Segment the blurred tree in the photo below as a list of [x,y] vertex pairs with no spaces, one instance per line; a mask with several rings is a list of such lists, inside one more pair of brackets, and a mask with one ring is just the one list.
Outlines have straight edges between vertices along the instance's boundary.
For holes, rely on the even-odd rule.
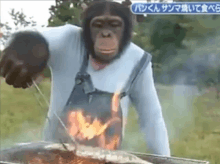
[[2,37],[0,39],[0,43],[1,45],[5,45],[5,43],[8,38],[11,34],[11,32],[12,28],[8,25],[8,22],[4,23],[0,23],[0,28],[4,29],[3,30]]
[[196,68],[196,72],[197,84],[198,88],[201,90],[205,88],[214,88],[216,91],[216,97],[219,98],[220,88],[220,59],[220,32],[218,32],[216,36],[211,36],[206,39],[201,45],[196,45],[195,50],[192,55]]
[[[171,19],[161,18],[159,17],[153,21],[149,31],[150,31],[149,36],[149,43],[150,43],[152,47],[151,52],[153,54],[153,58],[152,61],[155,65],[159,65],[161,69],[156,69],[161,71],[158,71],[154,70],[155,79],[161,82],[168,84],[172,83],[177,80],[172,76],[177,72],[173,71],[176,70],[181,71],[181,67],[182,68],[185,61],[183,58],[186,58],[187,54],[187,52],[185,52],[184,57],[179,54],[178,51],[185,48],[182,43],[186,35],[186,30],[177,23],[176,22],[176,17],[170,18]],[[182,59],[180,58],[183,57]]]
[[[186,30],[178,24],[176,23],[174,23],[169,20],[161,19],[157,19],[159,20],[156,20],[153,26],[151,31],[150,42],[153,45],[154,49],[152,50],[162,50],[164,54],[164,52],[168,47],[172,46],[172,48],[178,48],[183,46],[182,43],[182,42],[186,35]],[[167,50],[170,51],[171,49]],[[174,53],[173,55],[175,55]],[[162,57],[161,55],[160,57]]]
[[83,6],[88,5],[93,0],[56,0],[56,4],[55,6],[51,6],[51,8],[49,9],[51,16],[48,21],[49,22],[49,26],[58,26],[66,24],[73,24],[79,26],[81,25],[82,21],[81,17],[83,10]]
[[16,31],[22,28],[28,27],[29,26],[33,27],[37,25],[36,23],[37,22],[33,20],[33,17],[26,18],[28,17],[23,13],[22,9],[21,12],[17,11],[16,13],[14,9],[11,9],[11,11],[9,13],[13,21],[14,26],[15,26],[14,28],[9,26],[8,22],[4,23],[0,23],[0,27],[2,30],[3,31],[2,36],[0,40],[0,44],[5,45],[5,43],[6,41],[13,31]]
[[[219,19],[213,20],[212,16],[208,15],[199,16],[197,15],[168,15],[170,16],[162,15],[155,16],[150,16],[151,18],[147,24],[148,25],[145,31],[150,29],[147,37],[149,41],[145,43],[150,43],[151,45],[151,53],[153,56],[153,63],[162,64],[161,66],[162,74],[169,74],[172,82],[174,76],[171,74],[178,74],[177,70],[181,71],[185,69],[188,61],[187,58],[190,60],[191,56],[199,55],[199,53],[192,53],[195,49],[198,51],[202,48],[196,49],[195,46],[203,45],[204,42],[208,40],[208,38],[212,38],[217,35],[217,30],[220,26],[217,22]],[[205,78],[200,79],[203,84]],[[175,60],[180,59],[181,60]]]
[[[73,24],[79,26],[81,25],[82,21],[81,17],[83,10],[83,9],[87,8],[85,6],[89,5],[92,1],[114,1],[112,0],[56,0],[56,4],[55,6],[51,6],[50,11],[51,16],[48,21],[49,22],[49,26],[58,26],[66,24]],[[125,0],[121,2],[124,5],[129,6],[132,4],[131,0]],[[142,15],[138,16],[133,16],[136,17],[137,17],[137,22],[141,22],[144,20]]]

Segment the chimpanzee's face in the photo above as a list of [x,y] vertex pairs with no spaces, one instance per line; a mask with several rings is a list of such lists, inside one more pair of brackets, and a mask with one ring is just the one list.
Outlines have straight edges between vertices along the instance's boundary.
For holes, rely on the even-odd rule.
[[132,19],[132,13],[128,7],[116,2],[102,1],[98,2],[95,2],[88,7],[85,11],[83,15],[83,25],[82,23],[83,30],[82,34],[84,43],[87,51],[93,58],[102,63],[109,63],[115,60],[120,58],[124,51],[127,46],[130,42],[132,34],[132,26],[133,28]]
[[118,16],[114,16],[108,13],[105,14],[100,16],[95,17],[90,21],[91,38],[94,44],[94,51],[96,59],[97,60],[103,63],[107,63],[111,61],[118,55],[119,49],[120,44],[123,36],[124,30],[124,22],[122,18]]

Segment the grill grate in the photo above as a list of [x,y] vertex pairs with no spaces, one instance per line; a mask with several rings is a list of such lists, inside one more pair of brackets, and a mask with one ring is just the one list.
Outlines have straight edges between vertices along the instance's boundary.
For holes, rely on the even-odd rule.
[[73,145],[67,144],[62,144],[43,142],[38,142],[34,143],[28,143],[20,144],[14,147],[0,151],[0,161],[5,162],[34,164],[119,164],[123,163],[144,164],[151,164],[151,163],[141,159],[132,154],[121,151],[114,151],[91,147],[81,145],[77,145],[77,147]]
[[91,147],[81,145],[77,145],[77,147],[73,145],[67,144],[61,144],[45,142],[33,142],[31,143],[27,143],[19,144],[11,148],[0,151],[0,164],[4,164],[8,163],[15,164],[71,164],[153,164],[209,164],[209,161],[202,161],[190,159],[171,157],[162,156],[143,153],[132,152],[118,151],[114,151]]

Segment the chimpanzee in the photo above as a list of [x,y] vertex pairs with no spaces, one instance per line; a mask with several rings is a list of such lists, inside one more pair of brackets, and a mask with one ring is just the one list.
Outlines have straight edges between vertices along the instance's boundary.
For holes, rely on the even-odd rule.
[[[88,7],[84,13],[84,20],[81,28],[73,25],[66,25],[58,27],[48,27],[43,30],[18,32],[11,36],[3,52],[3,56],[0,63],[0,67],[7,84],[12,85],[17,88],[27,88],[31,83],[33,78],[39,74],[48,64],[52,72],[51,104],[48,114],[49,121],[47,121],[44,132],[44,140],[58,142],[71,142],[70,134],[78,141],[78,143],[92,146],[96,146],[112,150],[119,149],[121,144],[130,102],[135,105],[139,116],[141,130],[145,133],[145,137],[148,147],[152,153],[163,155],[170,156],[170,151],[166,126],[162,115],[162,111],[156,91],[154,83],[152,70],[151,55],[133,43],[131,42],[132,32],[132,15],[129,8],[117,2],[94,2]],[[62,120],[69,134],[67,134],[57,116]],[[131,138],[130,142],[134,142]]]

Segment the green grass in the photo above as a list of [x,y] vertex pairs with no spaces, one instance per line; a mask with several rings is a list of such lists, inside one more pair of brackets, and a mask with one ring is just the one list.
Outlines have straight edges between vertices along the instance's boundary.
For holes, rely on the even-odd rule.
[[[198,97],[187,95],[183,88],[178,88],[171,86],[167,86],[157,85],[158,93],[162,107],[165,120],[169,133],[172,156],[190,158],[203,160],[207,160],[214,164],[220,163],[220,105],[220,101],[216,99],[216,93],[210,92]],[[6,147],[14,144],[17,142],[24,142],[40,140],[40,131],[43,126],[47,110],[47,105],[36,91],[34,88],[25,90],[19,89],[14,89],[2,82],[1,87],[1,115],[0,119],[1,123],[1,147]],[[138,121],[138,117],[134,108],[131,108],[128,117],[129,121],[125,133],[125,137],[123,141],[122,148],[129,151],[147,152],[147,148],[145,143],[144,136],[140,131],[137,123]],[[50,90],[50,81],[44,81],[40,86],[41,89],[48,98],[49,100]],[[36,97],[40,99],[42,107],[41,107],[36,98]]]
[[[1,101],[1,105],[0,118],[1,126],[0,130],[1,140],[1,148],[6,146],[11,145],[17,142],[25,142],[34,140],[38,140],[40,137],[39,129],[43,126],[47,111],[47,107],[45,103],[42,103],[42,108],[36,99],[38,98],[40,102],[44,102],[40,96],[36,91],[35,88],[25,89],[26,90],[20,89],[14,89],[13,87],[9,86],[2,82],[0,91]],[[44,82],[40,87],[49,98],[50,86],[50,82]]]

